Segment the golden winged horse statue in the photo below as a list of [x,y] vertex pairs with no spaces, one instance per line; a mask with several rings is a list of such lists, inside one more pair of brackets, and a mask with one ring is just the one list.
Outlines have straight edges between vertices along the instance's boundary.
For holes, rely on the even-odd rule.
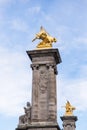
[[37,46],[37,48],[52,48],[52,43],[57,41],[56,38],[53,37],[48,34],[45,29],[41,26],[40,31],[40,32],[36,34],[36,36],[32,41],[32,42],[36,40],[37,39],[41,39],[42,40]]

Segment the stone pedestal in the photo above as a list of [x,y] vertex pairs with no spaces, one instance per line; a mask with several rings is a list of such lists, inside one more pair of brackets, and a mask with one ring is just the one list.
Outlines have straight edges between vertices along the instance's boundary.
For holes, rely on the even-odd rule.
[[75,116],[63,116],[64,117],[61,117],[62,122],[63,120],[63,130],[75,130],[76,126],[75,122],[77,121],[77,117]]
[[56,124],[52,125],[48,125],[44,124],[42,125],[28,125],[21,127],[16,128],[16,130],[61,130],[59,126],[59,125]]
[[32,70],[32,97],[31,114],[31,123],[29,124],[24,124],[23,126],[19,124],[18,128],[15,130],[32,130],[30,129],[37,130],[60,130],[60,129],[57,123],[57,105],[56,88],[56,76],[58,72],[57,71],[57,63],[58,65],[61,61],[60,55],[58,49],[43,49],[41,50],[37,50],[27,51],[27,53],[32,62],[31,66]]
[[55,123],[57,118],[56,116],[57,116],[56,92],[56,79],[57,69],[56,65],[61,62],[61,59],[59,54],[58,49],[46,49],[42,50],[39,50],[27,51],[27,53],[30,58],[32,62],[31,66],[33,74],[32,72],[32,77],[33,75],[32,84],[32,110],[31,117],[32,123],[44,122],[48,123],[51,122]]

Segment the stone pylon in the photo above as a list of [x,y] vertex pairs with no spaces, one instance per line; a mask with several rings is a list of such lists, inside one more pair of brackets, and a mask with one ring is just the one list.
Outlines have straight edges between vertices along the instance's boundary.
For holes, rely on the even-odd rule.
[[63,122],[63,130],[75,130],[76,126],[76,123],[75,123],[77,120],[77,116],[62,116],[61,119]]
[[37,49],[35,50],[27,51],[27,53],[32,63],[31,65],[32,71],[32,96],[31,107],[29,104],[25,110],[25,115],[20,116],[19,119],[19,123],[17,128],[15,129],[18,130],[49,130],[60,130],[60,128],[57,122],[57,104],[56,87],[56,76],[58,72],[57,71],[57,63],[58,65],[61,61],[61,58],[58,49]]

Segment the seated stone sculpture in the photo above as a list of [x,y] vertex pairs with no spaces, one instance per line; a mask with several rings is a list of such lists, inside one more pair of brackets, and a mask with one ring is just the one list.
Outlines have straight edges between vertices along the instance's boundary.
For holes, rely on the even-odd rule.
[[40,31],[40,32],[36,34],[36,36],[32,41],[32,42],[36,40],[37,39],[41,39],[42,40],[37,46],[37,48],[51,48],[52,47],[52,43],[57,41],[56,38],[53,37],[48,34],[45,29],[41,26]]
[[30,124],[31,120],[31,106],[29,102],[27,102],[27,107],[24,107],[25,114],[19,117],[19,125],[21,125]]

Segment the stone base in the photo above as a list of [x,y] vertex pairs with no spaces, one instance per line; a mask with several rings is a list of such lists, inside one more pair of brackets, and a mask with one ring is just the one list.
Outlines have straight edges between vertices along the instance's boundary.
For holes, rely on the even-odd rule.
[[63,120],[63,129],[66,130],[75,130],[76,126],[75,122],[77,121],[77,116],[63,116],[64,117],[61,117],[62,122]]
[[61,130],[58,124],[53,124],[55,125],[26,125],[16,128],[16,130]]
[[74,122],[78,120],[77,116],[62,116],[64,117],[60,117],[63,122],[69,121],[67,122]]

